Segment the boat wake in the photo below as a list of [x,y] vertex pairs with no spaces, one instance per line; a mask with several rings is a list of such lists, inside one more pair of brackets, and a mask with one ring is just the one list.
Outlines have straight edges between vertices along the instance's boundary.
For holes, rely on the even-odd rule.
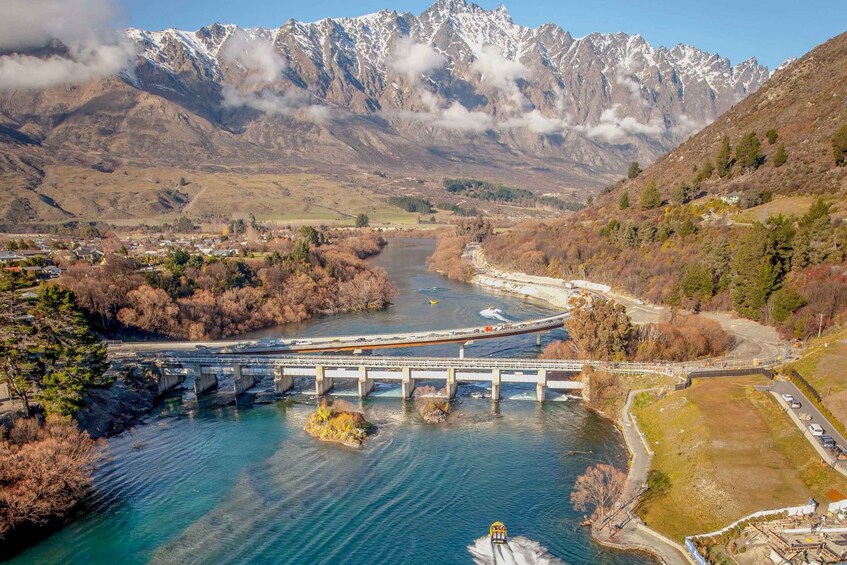
[[475,540],[474,544],[467,546],[474,563],[478,565],[567,565],[565,562],[549,554],[548,550],[537,542],[522,536],[510,538],[508,544],[492,544],[489,536],[484,536]]
[[510,322],[511,320],[505,317],[503,311],[497,308],[490,307],[482,310],[478,313],[484,318],[493,319],[505,322]]

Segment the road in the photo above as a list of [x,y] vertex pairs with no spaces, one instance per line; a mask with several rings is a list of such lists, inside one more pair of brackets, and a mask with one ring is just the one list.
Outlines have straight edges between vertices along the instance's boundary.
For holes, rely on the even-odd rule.
[[[727,312],[701,312],[701,316],[717,321],[726,332],[734,337],[733,349],[722,359],[734,365],[749,364],[755,359],[777,359],[786,360],[794,354],[787,343],[780,338],[775,328],[750,320],[739,318]],[[565,281],[559,278],[531,275],[518,272],[505,271],[488,263],[481,249],[476,247],[468,249],[468,256],[473,266],[478,273],[506,282],[513,281],[528,285],[538,285],[547,294],[553,293],[556,288],[562,293],[566,292],[562,285]],[[670,311],[665,307],[644,302],[611,289],[605,292],[591,291],[591,293],[618,302],[624,306],[633,323],[639,325],[658,322],[668,319]],[[556,303],[566,300],[565,296],[554,296]]]
[[237,340],[199,342],[179,341],[143,342],[117,342],[109,344],[109,350],[112,355],[132,354],[138,352],[168,352],[209,350],[219,354],[257,354],[308,353],[422,346],[449,343],[459,343],[546,331],[562,327],[569,314],[565,312],[550,317],[517,322],[493,322],[488,326],[417,332],[348,336],[315,337],[307,339]]
[[[780,405],[796,425],[802,429],[804,436],[827,463],[847,477],[846,461],[837,462],[829,451],[824,448],[815,436],[811,435],[808,426],[813,423],[820,425],[828,435],[832,436],[837,444],[847,448],[847,442],[843,436],[819,410],[813,402],[791,381],[774,381],[771,391],[776,394]],[[791,410],[781,396],[783,394],[790,394],[801,403],[801,409]],[[798,413],[808,413],[812,418],[808,421],[799,421]]]

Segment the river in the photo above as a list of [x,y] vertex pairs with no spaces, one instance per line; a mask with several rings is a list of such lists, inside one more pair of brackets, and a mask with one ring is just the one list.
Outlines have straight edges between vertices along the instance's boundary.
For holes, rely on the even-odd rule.
[[[95,563],[128,565],[138,563],[420,563],[425,564],[472,563],[471,550],[494,520],[504,521],[526,555],[520,562],[627,565],[654,563],[646,556],[610,551],[593,544],[568,500],[575,477],[596,461],[626,464],[626,454],[615,427],[570,398],[542,404],[514,399],[494,405],[488,400],[472,398],[462,386],[448,426],[428,426],[386,386],[362,403],[368,418],[380,428],[364,450],[352,450],[314,441],[301,430],[316,401],[306,392],[273,404],[222,406],[214,396],[198,404],[188,395],[170,400],[148,423],[110,440],[111,459],[96,472],[95,492],[73,522],[12,560],[18,563]],[[479,311],[495,306],[509,319],[520,320],[551,313],[544,304],[493,293],[426,272],[423,261],[433,248],[430,240],[395,240],[372,262],[386,269],[401,290],[394,307],[382,312],[333,316],[284,328],[283,334],[309,336],[437,329],[486,323]],[[477,343],[466,350],[469,356],[535,356],[537,352],[532,335]],[[457,345],[395,351],[415,355],[457,355]],[[504,391],[504,398],[522,398],[524,390]],[[280,335],[278,329],[259,334]],[[568,456],[567,451],[592,452]]]

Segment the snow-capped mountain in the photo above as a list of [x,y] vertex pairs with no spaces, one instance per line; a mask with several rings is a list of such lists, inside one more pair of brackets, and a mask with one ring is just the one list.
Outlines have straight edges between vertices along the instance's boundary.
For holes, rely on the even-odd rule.
[[[240,44],[242,49],[266,48],[279,58],[280,74],[271,81],[251,82],[248,89],[239,89],[241,105],[271,108],[280,95],[289,98],[279,108],[293,113],[302,105],[358,114],[379,114],[394,125],[404,119],[438,128],[471,131],[528,129],[541,134],[564,134],[573,131],[600,143],[628,143],[640,135],[656,143],[655,151],[642,156],[647,159],[679,142],[761,86],[769,72],[754,59],[732,66],[727,59],[684,44],[670,48],[650,46],[640,35],[593,34],[578,39],[551,23],[534,29],[515,24],[504,6],[489,11],[462,0],[439,0],[419,16],[387,10],[357,18],[325,19],[310,24],[290,20],[277,29],[240,29],[233,25],[215,24],[193,32],[170,29],[162,31],[127,30],[127,35],[139,46],[141,62],[133,78],[138,86],[154,92],[162,90],[194,95],[198,84],[239,85],[257,67],[241,60],[231,45]],[[483,112],[490,120],[475,114],[468,119],[439,120],[457,102],[452,118],[467,118],[468,113]]]
[[310,24],[291,20],[274,29],[242,29],[234,25],[213,24],[195,31],[128,29],[124,35],[136,54],[135,63],[114,78],[75,88],[72,95],[56,87],[26,98],[0,91],[0,113],[6,116],[3,126],[37,144],[54,147],[48,158],[73,154],[78,161],[138,162],[187,167],[213,162],[220,165],[315,168],[315,164],[419,173],[476,175],[554,191],[601,186],[624,172],[631,159],[646,164],[683,141],[766,82],[769,70],[752,59],[733,66],[727,59],[687,45],[653,47],[640,35],[594,33],[577,39],[553,23],[531,28],[515,24],[504,6],[489,11],[464,0],[439,0],[419,16],[387,10],[356,18],[324,19]]

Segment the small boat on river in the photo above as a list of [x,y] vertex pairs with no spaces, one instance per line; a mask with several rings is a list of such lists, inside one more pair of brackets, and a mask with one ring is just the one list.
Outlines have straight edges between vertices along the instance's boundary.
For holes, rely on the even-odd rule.
[[497,521],[492,523],[489,530],[490,539],[493,544],[503,544],[507,543],[507,530],[505,525],[501,521]]

